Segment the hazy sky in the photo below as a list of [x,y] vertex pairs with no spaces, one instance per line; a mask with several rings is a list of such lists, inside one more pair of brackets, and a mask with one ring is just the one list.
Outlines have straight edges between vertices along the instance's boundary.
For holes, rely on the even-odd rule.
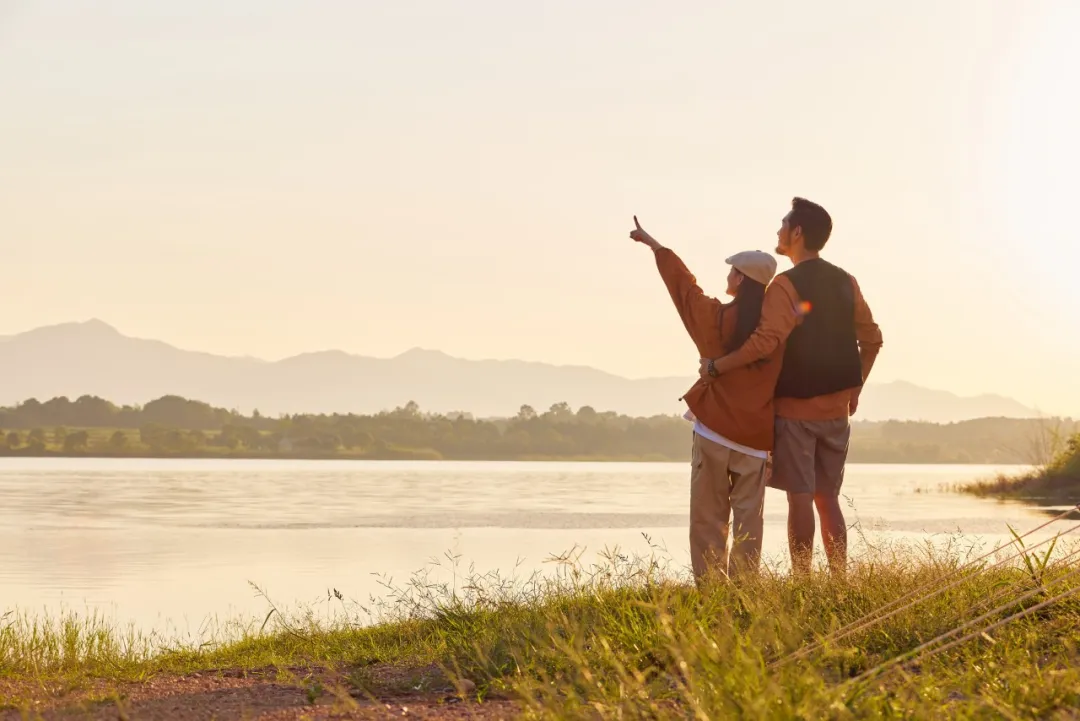
[[1079,414],[1077,294],[1080,101],[1074,88],[1080,67],[1080,4],[1074,0],[865,2],[612,2],[183,0],[0,0],[0,236],[6,296],[0,335],[55,322],[100,317],[131,335],[163,339],[185,348],[272,358],[328,347],[386,357],[418,345],[465,357],[516,358],[591,365],[630,376],[694,374],[698,364],[645,249],[626,239],[634,212],[655,236],[681,253],[709,291],[722,291],[726,255],[745,248],[773,249],[778,222],[796,193],[824,203],[836,220],[827,255],[857,276],[885,334],[876,380],[904,379],[967,394],[995,390],[1049,411]]

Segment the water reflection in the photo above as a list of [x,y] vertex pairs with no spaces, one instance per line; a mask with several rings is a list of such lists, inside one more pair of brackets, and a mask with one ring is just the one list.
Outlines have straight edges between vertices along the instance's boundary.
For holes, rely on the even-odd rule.
[[[324,601],[329,587],[360,601],[386,593],[377,573],[401,582],[434,558],[454,553],[481,572],[493,569],[522,576],[549,568],[544,559],[574,546],[586,546],[590,554],[613,545],[642,554],[650,550],[642,532],[669,549],[674,564],[686,564],[687,473],[683,464],[457,463],[87,460],[77,459],[1,459],[0,472],[0,581],[4,590],[3,605],[32,611],[95,608],[146,629],[164,628],[168,620],[182,630],[197,631],[206,616],[262,615],[267,607],[247,584],[256,581],[283,605]],[[999,543],[1006,539],[1008,522],[1022,529],[1046,520],[1040,510],[942,492],[942,486],[993,474],[1002,469],[976,466],[866,466],[851,466],[844,489],[849,519],[872,539],[965,539],[970,543]],[[765,554],[784,557],[786,500],[771,489],[767,498]]]

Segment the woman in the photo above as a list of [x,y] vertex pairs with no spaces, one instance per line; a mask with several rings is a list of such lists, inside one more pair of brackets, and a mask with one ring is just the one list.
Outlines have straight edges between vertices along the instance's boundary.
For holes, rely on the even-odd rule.
[[[694,576],[699,583],[710,573],[729,575],[758,568],[761,549],[764,497],[768,456],[773,446],[774,415],[773,396],[784,350],[780,348],[759,362],[712,379],[700,379],[682,396],[688,407],[686,417],[694,422],[691,468],[690,548]],[[744,251],[728,258],[727,294],[734,298],[728,303],[706,296],[682,261],[643,230],[634,217],[636,227],[629,236],[654,250],[657,267],[700,358],[718,358],[739,348],[753,332],[759,322],[765,289],[776,272],[776,260],[762,251]],[[732,514],[734,518],[734,540],[729,569],[727,545]]]

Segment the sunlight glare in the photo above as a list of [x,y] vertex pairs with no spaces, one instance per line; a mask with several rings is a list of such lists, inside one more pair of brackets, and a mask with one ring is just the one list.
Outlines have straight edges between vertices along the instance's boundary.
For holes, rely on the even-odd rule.
[[1037,273],[1044,290],[1062,300],[1069,299],[1072,276],[1080,259],[1080,245],[1076,237],[1076,202],[1080,192],[1077,171],[1080,161],[1080,97],[1075,91],[1076,78],[1080,68],[1080,45],[1075,42],[1074,29],[1080,25],[1080,4],[1061,4],[1056,13],[1046,14],[1038,31],[1022,52],[1018,52],[1008,72],[1012,82],[1003,96],[1005,126],[1002,147],[1001,201],[1009,243],[1024,251],[1021,262],[1031,264],[1027,271]]

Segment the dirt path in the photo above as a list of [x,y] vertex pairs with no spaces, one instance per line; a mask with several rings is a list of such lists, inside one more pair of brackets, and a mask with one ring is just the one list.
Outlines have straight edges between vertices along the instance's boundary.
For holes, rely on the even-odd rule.
[[470,693],[460,694],[434,669],[403,669],[383,667],[364,670],[363,675],[311,669],[269,670],[257,672],[218,671],[177,677],[157,677],[142,683],[112,684],[67,691],[63,686],[43,687],[31,684],[0,681],[0,697],[25,699],[18,707],[9,706],[0,712],[0,721],[23,719],[75,719],[207,721],[313,719],[510,719],[518,716],[519,706],[508,699],[489,699],[480,704]]

